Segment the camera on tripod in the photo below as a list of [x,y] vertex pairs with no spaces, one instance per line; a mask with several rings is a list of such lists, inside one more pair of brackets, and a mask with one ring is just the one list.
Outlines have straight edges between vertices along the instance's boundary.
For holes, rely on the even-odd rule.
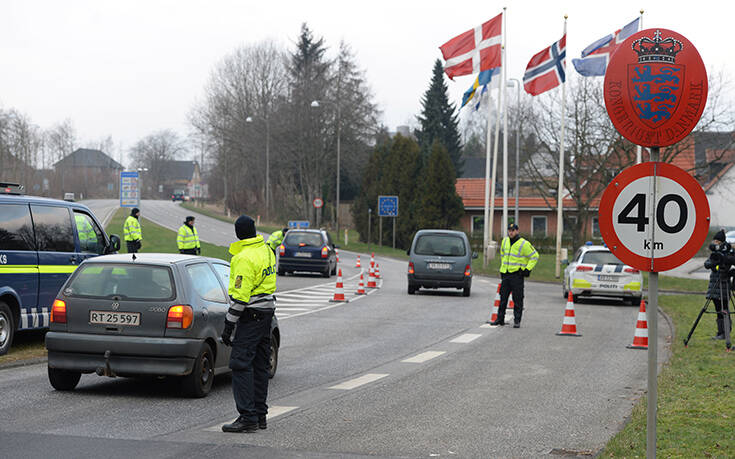
[[728,276],[731,269],[735,263],[735,252],[729,243],[725,242],[717,244],[713,243],[708,247],[711,251],[709,258],[705,261],[704,266],[706,268],[715,271],[719,271],[723,277]]

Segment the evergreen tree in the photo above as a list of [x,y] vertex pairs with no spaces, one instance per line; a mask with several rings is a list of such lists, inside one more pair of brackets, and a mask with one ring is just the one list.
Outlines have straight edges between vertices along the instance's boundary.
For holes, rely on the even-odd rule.
[[450,229],[456,226],[464,212],[462,201],[455,188],[456,176],[447,150],[440,142],[435,141],[432,147],[428,162],[422,172],[423,178],[417,215],[419,228],[429,228]]
[[457,175],[461,175],[462,165],[461,152],[462,148],[458,125],[459,121],[455,105],[449,103],[447,92],[448,88],[444,80],[444,73],[441,61],[437,58],[433,70],[433,74],[429,88],[424,94],[422,101],[422,112],[418,119],[422,127],[415,132],[424,157],[428,157],[434,141],[439,141],[447,150]]

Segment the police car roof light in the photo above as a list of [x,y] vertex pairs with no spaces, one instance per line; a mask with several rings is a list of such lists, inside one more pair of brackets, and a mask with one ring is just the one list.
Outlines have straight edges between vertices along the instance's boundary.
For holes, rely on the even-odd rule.
[[586,241],[585,244],[586,246],[590,246],[593,245],[592,241]]
[[0,194],[21,195],[25,194],[24,186],[17,183],[7,182],[0,182]]

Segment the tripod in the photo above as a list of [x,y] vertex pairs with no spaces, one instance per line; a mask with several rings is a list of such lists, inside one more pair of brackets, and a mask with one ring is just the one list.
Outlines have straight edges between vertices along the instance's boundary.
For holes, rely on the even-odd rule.
[[720,294],[720,299],[722,306],[719,312],[712,312],[706,311],[713,300],[708,298],[696,319],[687,337],[684,341],[685,348],[704,313],[717,314],[721,314],[723,319],[723,324],[726,346],[727,350],[730,351],[731,345],[730,325],[731,325],[729,306],[731,302],[735,305],[735,295],[730,287],[729,276],[725,277],[724,279],[727,284],[723,289],[722,282],[723,279],[721,275],[717,282],[716,286],[719,290]]

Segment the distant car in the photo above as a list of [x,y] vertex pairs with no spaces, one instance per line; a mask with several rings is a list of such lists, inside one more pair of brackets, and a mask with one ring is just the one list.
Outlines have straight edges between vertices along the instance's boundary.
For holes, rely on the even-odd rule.
[[186,201],[185,196],[186,195],[182,192],[174,192],[171,196],[172,202],[181,201]]
[[69,193],[64,193],[64,197],[63,199],[64,201],[73,202],[75,201],[75,193],[67,192]]
[[325,278],[336,274],[337,269],[336,254],[336,248],[328,232],[324,230],[310,229],[292,229],[287,232],[284,239],[278,248],[278,276],[299,271],[304,272],[320,272]]
[[408,272],[408,294],[413,294],[420,288],[455,288],[463,290],[463,296],[470,296],[472,277],[471,265],[472,259],[477,258],[477,253],[472,252],[469,241],[465,233],[457,231],[430,229],[425,229],[417,232],[407,253],[409,257]]
[[735,245],[735,230],[731,231],[728,231],[726,234],[726,242],[730,243],[731,245]]
[[[229,304],[227,289],[229,278],[229,264],[219,259],[177,254],[130,254],[101,256],[81,264],[62,288],[52,306],[50,327],[45,339],[48,352],[48,375],[51,385],[58,390],[74,390],[82,373],[96,373],[101,376],[134,376],[143,375],[180,377],[185,392],[194,397],[204,397],[210,391],[215,374],[227,372],[231,348],[223,344],[220,338]],[[271,325],[271,347],[270,378],[276,374],[281,335],[275,315]]]
[[626,265],[617,259],[606,246],[592,245],[586,245],[579,248],[564,271],[563,284],[563,294],[566,299],[571,290],[575,303],[579,297],[589,297],[594,296],[619,298],[631,304],[636,304],[640,302],[642,295],[642,275],[638,269]]

